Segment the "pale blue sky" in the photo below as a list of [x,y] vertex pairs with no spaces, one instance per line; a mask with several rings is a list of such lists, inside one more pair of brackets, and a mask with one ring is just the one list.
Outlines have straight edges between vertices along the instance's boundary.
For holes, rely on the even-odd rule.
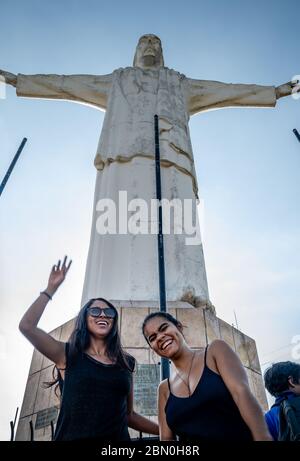
[[[205,209],[204,249],[211,298],[216,307],[218,316],[233,324],[236,311],[240,329],[257,340],[261,362],[291,359],[290,347],[274,351],[290,344],[293,336],[300,334],[299,289],[300,266],[299,257],[300,144],[292,133],[292,128],[300,128],[300,100],[287,99],[279,101],[275,109],[225,109],[197,115],[192,118],[190,126],[201,196]],[[300,73],[299,52],[299,28],[300,6],[299,1],[191,1],[113,2],[90,0],[80,1],[2,0],[0,8],[0,67],[15,73],[79,73],[106,74],[117,68],[131,65],[138,37],[146,32],[159,35],[163,44],[165,65],[192,77],[230,82],[280,85]],[[93,161],[104,114],[92,108],[71,103],[16,98],[14,89],[7,88],[7,99],[0,99],[0,174],[2,179],[23,136],[28,137],[28,143],[9,181],[0,201],[1,276],[0,281],[1,304],[0,319],[1,405],[0,439],[9,437],[9,420],[13,418],[16,406],[21,406],[32,350],[17,328],[19,319],[41,289],[45,287],[51,264],[66,253],[72,256],[74,263],[68,279],[47,310],[40,325],[49,331],[76,314],[80,302],[90,231],[95,172]]]

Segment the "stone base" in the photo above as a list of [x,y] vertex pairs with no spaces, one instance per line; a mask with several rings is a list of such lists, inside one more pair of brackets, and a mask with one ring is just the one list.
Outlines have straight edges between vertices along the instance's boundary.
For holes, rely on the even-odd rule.
[[[255,341],[230,325],[215,316],[211,310],[199,308],[195,308],[186,302],[168,302],[168,312],[178,319],[185,326],[184,334],[188,344],[195,349],[206,346],[215,339],[223,339],[234,349],[239,356],[246,370],[251,390],[265,411],[268,408]],[[119,313],[120,323],[120,329],[123,347],[136,358],[138,365],[135,377],[135,410],[146,415],[152,420],[156,420],[156,390],[159,379],[159,358],[153,354],[142,335],[141,328],[144,319],[148,313],[158,310],[158,303],[145,301],[112,301]],[[39,413],[43,410],[52,409],[53,416],[53,407],[59,408],[59,401],[54,393],[54,388],[46,389],[42,388],[43,382],[52,380],[53,363],[34,350],[15,440],[30,440],[30,421],[32,421],[34,430],[34,440],[51,440],[51,434],[50,421],[47,425],[47,412]],[[68,340],[74,327],[75,319],[73,319],[49,333],[55,338],[64,342]],[[139,435],[136,431],[130,430],[131,437],[138,437]]]

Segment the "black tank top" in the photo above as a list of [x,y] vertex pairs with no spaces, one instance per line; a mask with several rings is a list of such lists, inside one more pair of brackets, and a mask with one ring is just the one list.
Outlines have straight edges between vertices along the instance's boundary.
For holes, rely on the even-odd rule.
[[[132,379],[131,372],[116,365],[107,365],[97,361],[85,353],[80,354],[74,363],[70,364],[68,358],[70,344],[66,343],[66,367],[64,380],[60,379],[60,386],[62,393],[61,408],[56,427],[54,441],[78,440],[119,441],[130,440],[127,423],[127,397],[130,391]],[[134,361],[132,357],[130,363],[134,369]]]
[[206,364],[207,346],[205,352],[203,372],[193,394],[189,397],[177,397],[171,393],[170,384],[168,379],[170,394],[165,407],[166,417],[167,423],[172,432],[178,436],[180,441],[229,441],[235,440],[248,441],[253,440],[250,430],[242,418],[238,409],[234,401],[221,376],[210,369]]

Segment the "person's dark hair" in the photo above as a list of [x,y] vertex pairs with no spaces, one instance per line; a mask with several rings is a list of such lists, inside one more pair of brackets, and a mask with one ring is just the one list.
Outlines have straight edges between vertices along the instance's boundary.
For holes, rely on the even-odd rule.
[[285,362],[279,362],[274,364],[265,371],[264,376],[265,387],[271,395],[275,397],[279,396],[282,392],[290,390],[288,379],[291,378],[294,383],[300,383],[300,364],[294,363],[296,362],[287,361]]
[[[79,355],[83,353],[90,345],[90,334],[87,328],[87,311],[94,301],[102,301],[116,312],[116,315],[114,319],[112,328],[106,338],[106,349],[108,358],[116,362],[116,364],[122,368],[133,372],[135,367],[135,361],[134,357],[124,351],[121,342],[118,324],[118,310],[110,302],[103,298],[92,298],[81,308],[77,317],[74,329],[68,341],[69,345],[68,359],[68,363],[71,364],[75,362]],[[45,387],[50,387],[56,384],[55,393],[57,394],[59,383],[59,374],[56,366],[54,366],[53,373],[53,381],[44,383]]]
[[153,312],[147,315],[144,320],[142,326],[142,331],[143,335],[147,342],[149,342],[148,341],[145,334],[145,328],[147,323],[152,319],[157,317],[161,317],[167,320],[178,328],[178,330],[182,332],[181,329],[182,329],[182,325],[180,321],[179,321],[170,314],[166,312],[156,311],[158,312]]

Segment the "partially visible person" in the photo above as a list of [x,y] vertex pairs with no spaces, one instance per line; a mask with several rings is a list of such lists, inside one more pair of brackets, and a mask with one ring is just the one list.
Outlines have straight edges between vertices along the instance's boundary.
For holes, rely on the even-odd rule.
[[121,344],[118,326],[118,311],[110,302],[102,298],[91,299],[82,307],[77,317],[75,327],[67,343],[57,340],[38,327],[38,323],[48,303],[64,280],[71,265],[71,260],[68,265],[66,256],[62,265],[60,261],[52,268],[46,290],[42,291],[38,297],[24,315],[19,324],[20,330],[33,346],[54,363],[57,371],[57,379],[47,384],[52,385],[58,382],[61,392],[61,406],[54,437],[54,441],[70,441],[79,440],[103,442],[112,441],[116,442],[130,440],[128,426],[141,432],[158,435],[158,425],[135,412],[133,408],[133,374],[135,366],[135,358],[125,352]]
[[[289,361],[279,362],[274,364],[265,371],[264,376],[265,386],[269,393],[276,399],[270,410],[264,415],[270,432],[275,441],[280,440],[280,418],[284,418],[283,407],[284,401],[293,402],[295,397],[299,397],[299,406],[300,404],[300,364]],[[300,429],[300,418],[298,422]],[[284,429],[281,426],[282,433]]]
[[183,333],[183,325],[175,318],[168,313],[156,312],[148,315],[145,319],[142,327],[144,336],[148,343],[157,355],[172,361],[174,368],[174,375],[160,384],[158,394],[158,412],[160,431],[160,439],[164,441],[175,440],[177,436],[181,442],[248,441],[271,441],[272,439],[268,431],[262,410],[249,388],[246,372],[240,360],[234,351],[223,340],[216,340],[201,350],[194,350],[186,343]]

